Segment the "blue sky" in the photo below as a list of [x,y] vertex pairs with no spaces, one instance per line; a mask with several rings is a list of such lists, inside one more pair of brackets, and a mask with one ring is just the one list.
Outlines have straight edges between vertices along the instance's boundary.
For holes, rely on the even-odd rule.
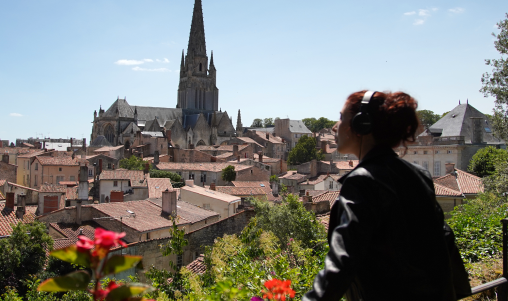
[[[498,32],[494,25],[508,13],[508,1],[376,1],[202,0],[208,54],[213,49],[219,92],[219,106],[231,115],[236,125],[237,110],[241,109],[243,125],[248,127],[254,118],[275,117],[297,119],[309,117],[336,119],[346,97],[352,92],[364,89],[404,91],[414,96],[419,102],[419,108],[441,113],[451,110],[461,101],[467,101],[485,114],[491,112],[494,100],[479,93],[481,74],[490,70],[483,62],[488,58],[500,58],[493,45],[492,32]],[[90,138],[94,110],[107,109],[119,95],[132,105],[175,107],[182,49],[187,49],[194,0],[162,1],[30,1],[0,1],[0,138],[12,140],[37,136]]]

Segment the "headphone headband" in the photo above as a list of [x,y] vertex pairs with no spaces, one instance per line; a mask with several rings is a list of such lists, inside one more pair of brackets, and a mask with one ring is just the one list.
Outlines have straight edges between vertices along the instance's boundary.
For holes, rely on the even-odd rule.
[[365,93],[361,102],[361,106],[359,112],[353,117],[352,122],[352,129],[356,132],[361,135],[365,135],[371,132],[372,128],[372,121],[369,113],[370,109],[370,102],[373,96],[377,91],[372,91],[370,90]]

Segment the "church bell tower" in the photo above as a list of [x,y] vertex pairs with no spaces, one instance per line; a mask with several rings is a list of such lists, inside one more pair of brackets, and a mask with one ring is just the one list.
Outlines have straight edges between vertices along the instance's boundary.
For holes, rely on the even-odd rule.
[[208,57],[206,51],[205,35],[201,0],[195,0],[187,53],[185,56],[183,50],[180,71],[180,79],[178,91],[178,97],[177,108],[198,110],[205,111],[218,111],[218,89],[216,86],[216,70],[213,61],[213,51],[211,54],[210,62],[208,65]]

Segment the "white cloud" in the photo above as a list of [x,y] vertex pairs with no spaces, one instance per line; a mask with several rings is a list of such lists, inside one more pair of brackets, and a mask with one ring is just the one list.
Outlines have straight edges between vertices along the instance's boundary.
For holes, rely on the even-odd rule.
[[430,16],[429,11],[430,10],[424,9],[419,9],[418,15],[423,17],[427,17]]
[[151,59],[143,59],[144,62],[155,62]]
[[132,70],[136,71],[140,71],[157,72],[170,72],[170,70],[166,68],[157,68],[153,69],[143,68],[137,66],[133,68],[132,69]]
[[439,10],[437,9],[439,8],[435,8],[435,7],[430,10],[435,11]]
[[21,117],[24,115],[17,113],[10,113],[10,116],[17,117]]
[[464,12],[465,10],[465,9],[460,7],[456,7],[456,8],[449,9],[448,11],[449,11],[455,14],[459,14]]
[[120,65],[139,65],[144,63],[144,61],[134,60],[130,60],[122,59],[124,60],[119,60],[115,62],[115,64]]
[[411,12],[406,12],[403,14],[407,16],[416,14],[416,12],[415,11],[409,11]]
[[423,25],[425,21],[426,20],[421,19],[417,19],[413,24],[414,25]]
[[162,63],[169,63],[170,61],[166,58],[165,58],[162,60],[156,59],[157,62]]

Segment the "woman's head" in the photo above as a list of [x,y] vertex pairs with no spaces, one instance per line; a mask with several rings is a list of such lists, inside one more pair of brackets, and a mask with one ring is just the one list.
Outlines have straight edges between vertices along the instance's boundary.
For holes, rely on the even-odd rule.
[[[401,92],[389,93],[391,92],[376,92],[372,97],[370,101],[368,114],[369,114],[372,126],[371,134],[375,145],[382,145],[394,148],[401,144],[405,146],[407,142],[413,142],[415,139],[415,134],[419,124],[419,120],[416,114],[417,101],[408,94]],[[362,100],[366,90],[352,93],[348,98],[341,112],[341,119],[334,128],[338,135],[338,142],[339,152],[347,152],[351,146],[348,145],[358,143],[361,137],[351,126],[352,119],[360,110]]]

